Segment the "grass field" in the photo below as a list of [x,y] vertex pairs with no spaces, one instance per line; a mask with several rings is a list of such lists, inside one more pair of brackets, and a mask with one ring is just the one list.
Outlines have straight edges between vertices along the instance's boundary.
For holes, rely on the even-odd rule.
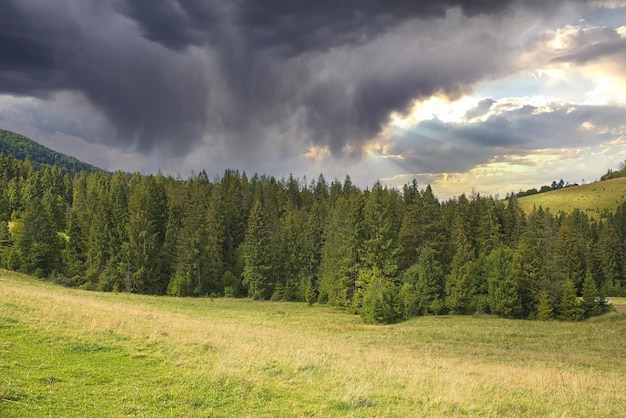
[[140,416],[145,417],[218,417],[244,416],[291,417],[479,416],[626,417],[626,314],[614,313],[580,323],[517,321],[488,317],[423,317],[392,326],[363,325],[359,318],[326,306],[227,299],[186,299],[89,292],[62,288],[16,274],[0,271],[0,417]]
[[531,212],[534,206],[538,207],[549,208],[554,215],[560,211],[569,212],[576,208],[582,210],[595,219],[599,219],[604,211],[614,211],[617,206],[626,200],[626,177],[566,188],[544,193],[519,198],[520,205],[527,213]]

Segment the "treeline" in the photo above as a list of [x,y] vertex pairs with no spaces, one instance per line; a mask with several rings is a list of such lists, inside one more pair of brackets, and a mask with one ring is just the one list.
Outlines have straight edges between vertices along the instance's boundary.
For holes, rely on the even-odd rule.
[[605,175],[601,176],[601,181],[603,181],[617,178],[626,177],[626,161],[625,161],[621,163],[620,162],[618,170],[615,171],[611,169],[609,169]]
[[578,186],[577,183],[570,184],[568,181],[566,184],[562,178],[559,182],[553,181],[550,186],[546,185],[542,186],[539,190],[535,188],[532,188],[525,191],[519,191],[518,193],[512,192],[506,194],[506,199],[508,199],[512,196],[517,197],[522,197],[529,196],[561,189],[566,188]]
[[604,295],[625,295],[626,203],[597,223],[582,212],[552,214],[539,208],[526,216],[514,197],[503,203],[477,194],[439,202],[429,186],[421,190],[415,181],[396,191],[377,183],[363,191],[346,180],[328,182],[322,175],[312,182],[253,175],[230,170],[211,182],[204,171],[185,180],[167,176],[100,172],[70,174],[67,169],[49,165],[35,169],[31,162],[0,155],[0,264],[5,267],[85,289],[185,296],[223,296],[328,303],[362,315],[367,322],[393,322],[416,315],[489,313],[509,318],[577,320],[604,312]]

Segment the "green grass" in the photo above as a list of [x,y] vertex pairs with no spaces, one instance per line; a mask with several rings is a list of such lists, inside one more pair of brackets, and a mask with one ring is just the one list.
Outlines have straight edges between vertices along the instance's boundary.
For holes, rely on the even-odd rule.
[[520,205],[526,213],[530,213],[535,205],[537,207],[549,208],[551,212],[555,214],[561,211],[570,212],[574,209],[579,209],[596,219],[601,218],[603,213],[607,211],[614,211],[617,206],[626,200],[626,177],[566,188],[553,191],[519,198]]
[[504,320],[487,316],[446,316],[417,318],[394,326],[365,326],[359,318],[326,306],[227,299],[187,299],[90,292],[61,288],[17,274],[0,271],[0,417],[63,416],[229,417],[233,416],[302,417],[461,416],[626,416],[626,314],[614,313],[581,323],[541,322]]

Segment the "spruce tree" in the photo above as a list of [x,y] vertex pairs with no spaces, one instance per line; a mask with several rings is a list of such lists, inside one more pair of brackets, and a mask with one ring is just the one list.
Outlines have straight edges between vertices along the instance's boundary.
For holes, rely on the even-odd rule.
[[[369,194],[363,212],[364,238],[361,247],[361,254],[364,268],[377,268],[384,275],[388,277],[395,277],[398,269],[398,262],[397,231],[396,227],[397,215],[394,199],[397,197],[394,192],[384,189],[378,182]],[[388,196],[393,192],[394,196]]]
[[65,254],[65,274],[71,281],[73,285],[78,286],[84,283],[84,279],[86,255],[86,238],[79,217],[79,216],[73,209],[70,213],[67,225],[67,231],[68,239]]
[[471,261],[466,261],[460,253],[456,253],[452,262],[452,269],[445,282],[445,299],[446,305],[452,314],[467,314],[472,312],[472,303],[475,292],[474,285],[471,274]]
[[7,268],[8,264],[7,261],[11,244],[11,240],[9,228],[7,222],[3,221],[0,221],[0,268]]
[[245,240],[243,244],[243,256],[245,261],[245,265],[243,273],[244,283],[248,289],[248,294],[254,299],[269,299],[273,292],[274,288],[274,278],[272,260],[272,245],[269,228],[270,224],[267,213],[258,198],[253,205],[248,222],[248,226]]
[[218,198],[219,192],[216,187],[210,199],[206,215],[206,227],[205,245],[204,250],[206,255],[207,283],[206,292],[210,294],[216,294],[223,293],[224,289],[221,280],[224,273],[224,266],[223,251],[225,235],[224,212],[223,202]]
[[[626,248],[623,241],[620,238],[615,227],[611,223],[604,225],[599,234],[599,238],[596,246],[598,253],[599,264],[602,276],[602,283],[606,289],[619,288],[624,275],[624,270],[626,259],[624,255],[626,252]],[[608,295],[612,297],[617,295]]]
[[421,314],[439,314],[443,310],[444,280],[444,276],[443,271],[438,261],[436,260],[434,251],[429,248],[424,248],[421,253],[417,266],[418,277],[415,286],[416,297],[418,305],[418,309]]
[[208,240],[207,207],[208,201],[203,184],[198,179],[190,179],[187,183],[185,197],[182,210],[181,228],[176,247],[176,257],[174,261],[174,274],[168,285],[167,293],[179,296],[202,296],[208,292],[208,262],[207,258]]
[[302,236],[300,241],[301,249],[300,259],[302,264],[299,273],[299,286],[298,299],[303,300],[310,304],[316,302],[319,294],[320,271],[320,267],[322,259],[323,235],[324,226],[326,222],[326,217],[322,204],[314,203],[309,213],[301,213],[299,217],[303,223],[302,227],[300,228]]
[[519,317],[522,311],[522,305],[518,294],[517,283],[512,265],[513,259],[513,253],[508,247],[500,246],[491,253],[487,259],[487,278],[489,294],[488,299],[491,312],[502,317],[509,318],[514,318]]
[[19,234],[15,240],[15,246],[20,255],[21,264],[21,268],[25,273],[32,274],[39,277],[48,277],[51,273],[55,271],[59,272],[61,267],[61,243],[58,235],[54,228],[54,222],[49,218],[41,201],[37,196],[31,198],[30,203],[26,209],[21,220],[21,229]]
[[537,310],[536,315],[536,319],[542,321],[547,321],[553,319],[553,311],[551,307],[547,291],[543,290],[539,293],[538,301],[536,309]]
[[576,288],[573,281],[568,279],[565,283],[561,300],[559,312],[559,319],[569,321],[578,321],[584,319],[584,312],[583,307],[576,295]]
[[517,281],[517,287],[522,307],[521,317],[529,317],[533,315],[537,309],[540,285],[547,276],[548,247],[543,214],[534,208],[528,219],[527,225],[521,236],[513,257],[513,265],[515,274]]
[[319,293],[319,300],[333,305],[344,306],[350,305],[355,292],[358,272],[360,266],[358,254],[359,240],[359,215],[361,208],[360,197],[356,194],[349,197],[338,200],[328,216],[324,230],[324,242],[321,254]]
[[584,240],[580,232],[568,224],[563,224],[559,229],[555,244],[554,260],[557,271],[562,280],[571,280],[575,286],[577,295],[582,288],[582,283],[587,270],[586,261],[586,250]]
[[462,314],[470,313],[473,297],[475,292],[474,285],[471,275],[471,263],[474,258],[474,254],[465,231],[465,226],[461,217],[458,213],[454,222],[453,230],[454,244],[456,248],[456,252],[453,258],[451,270],[445,281],[445,296],[446,305],[449,309],[451,313]]
[[167,220],[167,201],[162,184],[153,177],[142,177],[135,174],[131,180],[131,186],[129,192],[129,218],[126,229],[128,241],[124,243],[123,248],[126,271],[124,279],[126,290],[134,292],[156,294],[165,293],[169,279],[165,272],[163,261],[163,249]]
[[597,300],[599,295],[596,283],[592,276],[590,272],[588,272],[585,277],[583,284],[582,295],[582,306],[584,313],[584,317],[587,318],[599,315],[601,314],[601,310]]

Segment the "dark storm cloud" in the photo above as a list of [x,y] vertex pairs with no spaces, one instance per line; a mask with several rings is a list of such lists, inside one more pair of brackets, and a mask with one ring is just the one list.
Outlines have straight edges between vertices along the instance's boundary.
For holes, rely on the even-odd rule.
[[457,15],[499,17],[518,7],[543,11],[561,2],[509,0],[502,1],[470,0],[419,1],[399,0],[294,1],[282,0],[225,2],[220,0],[59,0],[51,3],[34,0],[5,0],[0,15],[0,93],[44,98],[61,90],[83,95],[97,111],[104,114],[116,129],[116,138],[101,138],[128,144],[144,152],[156,149],[165,154],[183,155],[202,138],[219,146],[217,151],[255,155],[255,151],[277,136],[291,135],[310,144],[328,145],[335,154],[342,152],[348,144],[357,155],[362,142],[376,136],[392,111],[404,111],[414,99],[438,92],[454,95],[497,68],[507,46],[501,35],[481,26],[466,36],[453,24],[448,24],[452,10],[461,10]]

